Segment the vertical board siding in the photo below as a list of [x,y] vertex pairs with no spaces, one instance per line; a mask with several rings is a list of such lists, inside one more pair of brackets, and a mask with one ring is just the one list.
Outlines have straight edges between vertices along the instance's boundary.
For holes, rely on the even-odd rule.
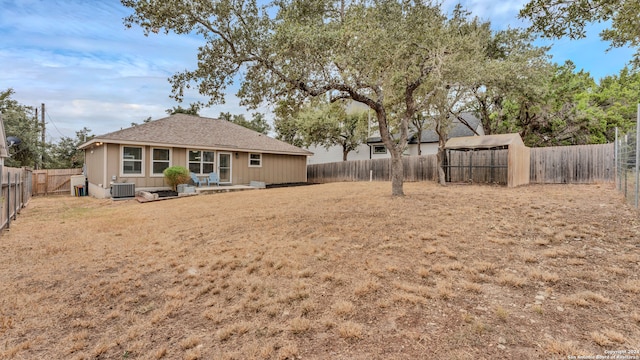
[[233,154],[232,167],[233,184],[250,184],[251,181],[258,181],[270,184],[297,183],[306,182],[306,156],[277,154],[262,153],[262,163],[260,167],[249,167],[249,153],[242,152],[238,152]]
[[89,149],[84,149],[85,160],[85,164],[87,172],[87,177],[89,182],[98,185],[98,184],[103,185],[104,183],[108,183],[103,160],[104,158],[104,153],[106,150],[106,146],[97,146]]
[[601,182],[610,182],[614,180],[614,144],[600,144],[596,145],[587,145],[565,146],[541,148],[531,148],[531,183],[562,183],[585,184]]

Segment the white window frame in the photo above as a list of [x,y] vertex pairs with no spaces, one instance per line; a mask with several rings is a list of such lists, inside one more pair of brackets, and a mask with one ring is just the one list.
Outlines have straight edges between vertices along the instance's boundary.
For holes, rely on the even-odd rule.
[[[251,167],[262,167],[262,162],[263,156],[262,158],[262,153],[249,153],[248,156],[248,166]],[[256,159],[252,158],[252,156],[256,156],[257,154],[258,158]],[[254,162],[257,161],[257,164],[252,164],[252,162]]]
[[[157,162],[164,162],[162,163],[168,162],[168,166],[166,167],[171,167],[172,165],[172,149],[170,148],[158,147],[152,147],[150,151],[150,157],[151,157],[149,173],[152,174],[149,176],[156,177],[162,177],[165,175],[161,172],[162,173],[155,173],[154,170],[154,164]],[[154,157],[154,151],[157,150],[167,150],[168,152],[168,160],[156,160]]]
[[[145,177],[145,146],[127,145],[120,145],[120,178],[135,177]],[[125,161],[133,161],[140,162],[140,173],[124,173],[124,165]],[[137,148],[141,149],[141,159],[124,159],[124,149],[128,147],[129,148]]]
[[[385,145],[373,145],[373,150],[372,150],[374,155],[388,154],[387,153],[387,149]],[[381,148],[385,150],[383,151],[377,150]]]
[[[213,150],[191,149],[187,149],[186,155],[186,159],[187,167],[188,168],[190,172],[192,172],[190,166],[191,163],[195,163],[196,162],[189,159],[189,155],[191,151],[198,152],[200,152],[200,158],[199,162],[200,166],[200,172],[196,173],[197,172],[193,172],[197,175],[207,175],[210,173],[208,172],[203,173],[202,171],[204,166],[202,165],[207,164],[212,164],[212,171],[215,172],[216,170],[216,163],[215,159],[216,159],[217,152]],[[214,161],[210,162],[204,162],[204,158],[203,153],[205,152],[209,152],[213,153],[213,157]]]

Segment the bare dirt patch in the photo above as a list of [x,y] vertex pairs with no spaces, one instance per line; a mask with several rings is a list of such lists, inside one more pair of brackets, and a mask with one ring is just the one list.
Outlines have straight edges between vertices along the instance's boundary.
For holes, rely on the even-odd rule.
[[530,186],[513,189],[485,186],[440,186],[430,183],[405,183],[405,198],[391,198],[389,183],[342,183],[219,194],[141,204],[135,201],[116,201],[66,197],[34,198],[8,232],[0,235],[0,358],[138,359],[387,359],[391,358],[506,359],[566,358],[570,355],[604,355],[606,350],[640,350],[640,217],[610,185],[576,186]]

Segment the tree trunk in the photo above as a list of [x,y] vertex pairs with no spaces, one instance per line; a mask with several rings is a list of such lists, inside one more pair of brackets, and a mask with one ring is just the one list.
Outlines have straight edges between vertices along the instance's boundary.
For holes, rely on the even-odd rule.
[[444,146],[444,142],[441,138],[439,141],[439,145],[437,155],[438,180],[439,184],[443,186],[446,186],[446,178],[444,170],[445,151]]
[[390,134],[385,112],[383,107],[376,108],[376,113],[378,120],[380,134],[384,144],[391,155],[391,166],[390,170],[391,174],[392,190],[392,196],[397,197],[404,196],[403,188],[404,174],[402,158],[402,149],[406,144],[406,126],[404,133],[404,141],[402,141],[398,144],[393,142]]
[[404,172],[403,167],[402,154],[398,151],[391,151],[391,172],[392,192],[392,196],[404,196],[403,188]]
[[349,151],[343,148],[343,161],[347,161],[347,159]]

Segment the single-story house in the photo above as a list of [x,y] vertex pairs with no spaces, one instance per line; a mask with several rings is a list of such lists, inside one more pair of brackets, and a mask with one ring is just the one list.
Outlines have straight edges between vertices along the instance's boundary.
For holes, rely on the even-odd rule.
[[[409,135],[407,148],[404,153],[405,156],[418,156],[418,143],[419,141],[422,155],[429,155],[437,153],[439,139],[437,133],[431,129],[423,130],[420,142],[415,131],[411,132]],[[391,156],[384,145],[380,136],[372,136],[367,139],[366,143],[360,145],[357,149],[349,152],[347,160],[361,160],[385,158],[390,158]],[[453,120],[451,129],[449,132],[449,139],[453,138],[478,135],[484,135],[484,130],[480,119],[471,113],[462,113],[460,116],[469,126],[457,119]],[[308,148],[315,155],[308,157],[308,164],[314,164],[336,162],[342,161],[342,148],[338,146],[334,146],[327,149],[321,146],[312,146]]]
[[85,153],[85,165],[90,195],[100,198],[110,197],[111,183],[134,183],[136,190],[152,190],[169,188],[163,176],[163,170],[170,166],[184,166],[197,175],[204,177],[213,171],[219,175],[221,185],[244,185],[256,180],[268,184],[278,184],[306,182],[306,162],[310,152],[225,120],[208,118],[183,114],[176,114],[168,117],[98,136],[80,146]]

